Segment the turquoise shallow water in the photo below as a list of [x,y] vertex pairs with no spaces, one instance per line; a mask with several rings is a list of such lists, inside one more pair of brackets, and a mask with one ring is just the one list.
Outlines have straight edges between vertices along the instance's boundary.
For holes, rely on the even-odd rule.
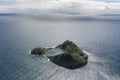
[[[0,16],[0,80],[120,80],[119,76],[120,74],[120,58],[119,60],[120,54],[120,25],[119,20],[104,21],[98,20],[97,21],[91,20],[69,20],[70,18],[59,18],[58,16],[56,20],[56,16],[52,18],[48,16],[47,17],[39,16],[37,18],[26,16],[21,16],[13,15],[11,16]],[[52,63],[44,56],[35,56],[30,54],[30,52],[33,48],[40,47],[54,47],[59,44],[63,42],[68,39],[74,41],[75,43],[89,55],[89,62],[85,67],[78,69],[74,70],[70,70],[62,67],[60,67]]]

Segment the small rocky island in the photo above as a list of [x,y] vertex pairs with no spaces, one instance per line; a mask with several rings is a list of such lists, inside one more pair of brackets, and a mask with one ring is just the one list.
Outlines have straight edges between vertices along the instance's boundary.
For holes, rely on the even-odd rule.
[[[57,55],[51,56],[47,56],[50,60],[52,62],[60,66],[70,69],[74,69],[79,68],[85,66],[88,62],[88,55],[83,52],[76,44],[71,41],[68,40],[63,43],[55,47],[55,48],[59,48],[59,49],[63,50],[63,53]],[[53,48],[47,48],[49,49],[43,48],[39,47],[41,48],[36,48],[31,51],[31,54],[37,55],[41,55],[46,53],[48,51],[52,49]]]

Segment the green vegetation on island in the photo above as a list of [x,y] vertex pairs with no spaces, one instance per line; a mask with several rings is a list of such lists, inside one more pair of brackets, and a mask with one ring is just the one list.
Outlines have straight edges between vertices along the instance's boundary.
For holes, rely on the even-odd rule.
[[[60,66],[71,69],[74,69],[82,67],[88,63],[88,55],[85,54],[76,44],[71,41],[68,40],[66,41],[60,45],[59,45],[54,48],[58,48],[63,50],[63,53],[56,55],[52,56],[48,56],[48,57],[50,60],[52,62]],[[48,50],[52,48],[47,49],[45,48],[38,48],[34,49],[31,53],[37,55],[45,54]]]

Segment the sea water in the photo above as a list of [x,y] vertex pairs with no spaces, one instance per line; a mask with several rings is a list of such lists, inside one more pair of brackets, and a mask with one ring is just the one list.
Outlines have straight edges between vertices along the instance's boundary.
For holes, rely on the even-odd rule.
[[[72,18],[68,16],[66,17],[60,17],[60,15],[56,16],[37,16],[15,15],[8,15],[2,16],[4,15],[0,16],[0,80],[120,80],[120,20],[98,20],[78,18],[77,19],[73,17]],[[40,47],[54,47],[64,42],[66,40],[70,40],[76,43],[85,53],[89,55],[89,59],[87,65],[81,68],[73,70],[67,69],[56,65],[48,60],[48,58],[43,55],[41,56],[37,56],[30,54],[30,52],[33,48]],[[52,51],[48,53],[52,54]]]

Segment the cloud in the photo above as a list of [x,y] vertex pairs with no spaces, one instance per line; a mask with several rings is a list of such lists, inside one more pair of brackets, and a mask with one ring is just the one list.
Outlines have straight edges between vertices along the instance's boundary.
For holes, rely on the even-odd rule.
[[12,1],[8,0],[2,0],[2,1],[11,3],[11,5],[1,5],[0,8],[0,12],[18,12],[25,11],[27,12],[29,10],[40,10],[44,11],[42,10],[50,11],[54,10],[55,12],[55,10],[59,12],[59,11],[74,12],[80,13],[83,12],[97,12],[97,10],[113,10],[113,9],[115,10],[120,9],[120,2],[115,3],[113,2],[110,3],[97,1],[95,0],[10,0]]

